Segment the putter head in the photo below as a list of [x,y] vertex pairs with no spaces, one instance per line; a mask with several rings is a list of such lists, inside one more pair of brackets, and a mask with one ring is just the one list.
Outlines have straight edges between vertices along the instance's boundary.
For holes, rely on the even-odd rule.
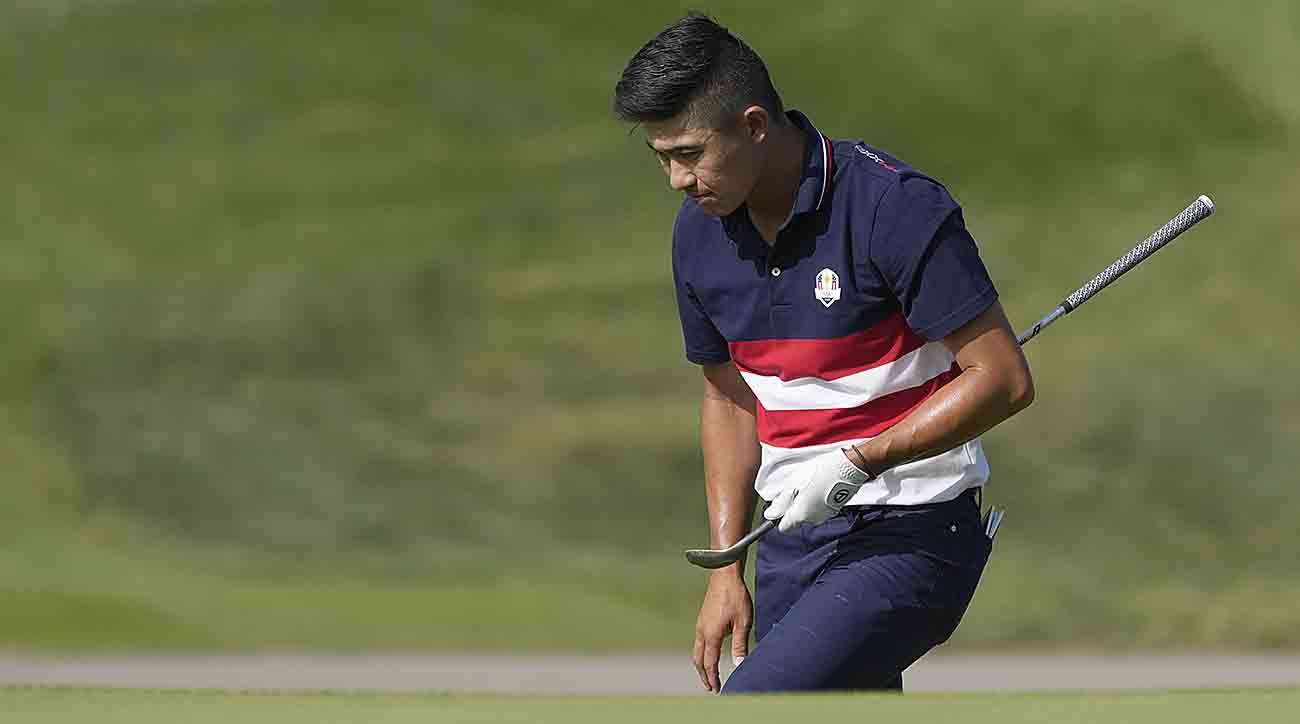
[[[700,549],[687,549],[685,553],[686,560],[696,566],[708,569],[717,569],[735,562],[740,558],[729,549],[718,550]],[[741,555],[745,552],[742,548]]]
[[731,546],[720,550],[702,549],[690,549],[685,551],[686,560],[694,565],[708,569],[717,569],[738,561],[745,557],[749,546],[763,536],[778,526],[776,520],[768,520]]

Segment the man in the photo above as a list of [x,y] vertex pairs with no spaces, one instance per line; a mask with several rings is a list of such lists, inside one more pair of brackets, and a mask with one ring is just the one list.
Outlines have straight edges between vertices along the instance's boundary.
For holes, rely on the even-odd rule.
[[[980,529],[977,493],[988,478],[988,466],[977,436],[1030,404],[1032,378],[959,210],[943,186],[886,153],[856,141],[831,141],[798,111],[785,111],[761,58],[708,16],[691,14],[666,29],[634,55],[615,87],[614,113],[640,127],[674,190],[686,194],[673,227],[673,268],[687,358],[704,369],[700,425],[712,548],[726,547],[749,531],[756,493],[769,503],[763,515],[781,525],[758,544],[755,611],[743,577],[743,561],[712,573],[698,618],[693,659],[705,689],[726,693],[842,689],[902,689],[901,671],[953,632],[968,604],[988,557],[990,542]],[[722,688],[717,669],[722,643],[729,635],[736,669]],[[758,645],[747,652],[752,621]]]

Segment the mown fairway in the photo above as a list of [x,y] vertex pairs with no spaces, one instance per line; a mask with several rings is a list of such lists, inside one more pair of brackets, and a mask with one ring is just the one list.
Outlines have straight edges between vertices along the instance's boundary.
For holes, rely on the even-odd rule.
[[0,689],[0,700],[9,712],[29,724],[50,724],[87,721],[141,724],[182,721],[195,724],[237,721],[282,724],[340,722],[421,722],[563,724],[695,722],[740,721],[754,724],[800,720],[842,721],[846,718],[921,721],[960,721],[964,724],[1009,724],[1013,722],[1183,724],[1236,721],[1284,721],[1300,704],[1300,690],[1073,695],[831,696],[793,696],[740,699],[630,699],[351,695],[347,694],[281,695],[57,689]]
[[[627,57],[687,4],[508,3],[201,0],[23,0],[0,7],[0,87],[0,307],[0,434],[4,503],[0,508],[0,646],[21,648],[430,647],[510,649],[684,648],[705,577],[680,561],[680,548],[706,542],[695,428],[698,373],[681,359],[666,250],[675,199],[636,135],[609,119],[610,88]],[[1292,647],[1300,645],[1300,577],[1295,568],[1300,385],[1295,384],[1300,273],[1300,7],[1289,0],[1251,3],[979,2],[932,7],[843,1],[792,15],[787,4],[716,2],[708,8],[764,53],[784,97],[835,137],[863,137],[943,179],[961,202],[1015,324],[1030,322],[1201,193],[1213,195],[1219,212],[1032,345],[1038,402],[985,439],[996,474],[989,497],[1010,510],[993,562],[955,646]],[[319,707],[551,707],[580,716],[574,703],[321,698]],[[284,707],[295,700],[175,696],[176,706]],[[1177,710],[1274,699],[1217,695],[1168,699]],[[44,706],[120,695],[4,692]],[[871,704],[875,706],[965,706],[960,698]],[[988,700],[1028,708],[1084,700]],[[1119,697],[1115,707],[1161,706],[1156,699]],[[123,707],[166,700],[122,693]]]

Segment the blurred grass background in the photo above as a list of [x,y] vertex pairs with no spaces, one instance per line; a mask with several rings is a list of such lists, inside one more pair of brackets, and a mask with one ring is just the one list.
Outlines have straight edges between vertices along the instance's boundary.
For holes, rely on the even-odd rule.
[[[31,649],[317,647],[596,649],[687,646],[705,575],[680,561],[680,548],[707,541],[695,418],[700,375],[682,359],[667,254],[676,203],[636,134],[609,118],[611,88],[628,57],[688,4],[194,0],[11,0],[0,7],[0,240],[1,364],[0,647]],[[1219,213],[1029,348],[1039,393],[1034,407],[985,437],[996,474],[988,497],[1011,510],[994,560],[954,645],[991,648],[1297,648],[1300,640],[1300,573],[1295,566],[1300,387],[1295,381],[1300,272],[1300,5],[1283,2],[827,3],[806,8],[725,0],[706,7],[762,53],[784,98],[836,138],[865,138],[944,180],[961,203],[1016,326],[1025,326],[1204,191]]]

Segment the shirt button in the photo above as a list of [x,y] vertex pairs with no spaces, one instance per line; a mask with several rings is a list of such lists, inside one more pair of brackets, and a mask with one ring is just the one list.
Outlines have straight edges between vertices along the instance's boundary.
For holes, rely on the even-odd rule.
[[774,277],[779,277],[781,274],[781,269],[778,267],[773,267],[771,270],[771,275]]

